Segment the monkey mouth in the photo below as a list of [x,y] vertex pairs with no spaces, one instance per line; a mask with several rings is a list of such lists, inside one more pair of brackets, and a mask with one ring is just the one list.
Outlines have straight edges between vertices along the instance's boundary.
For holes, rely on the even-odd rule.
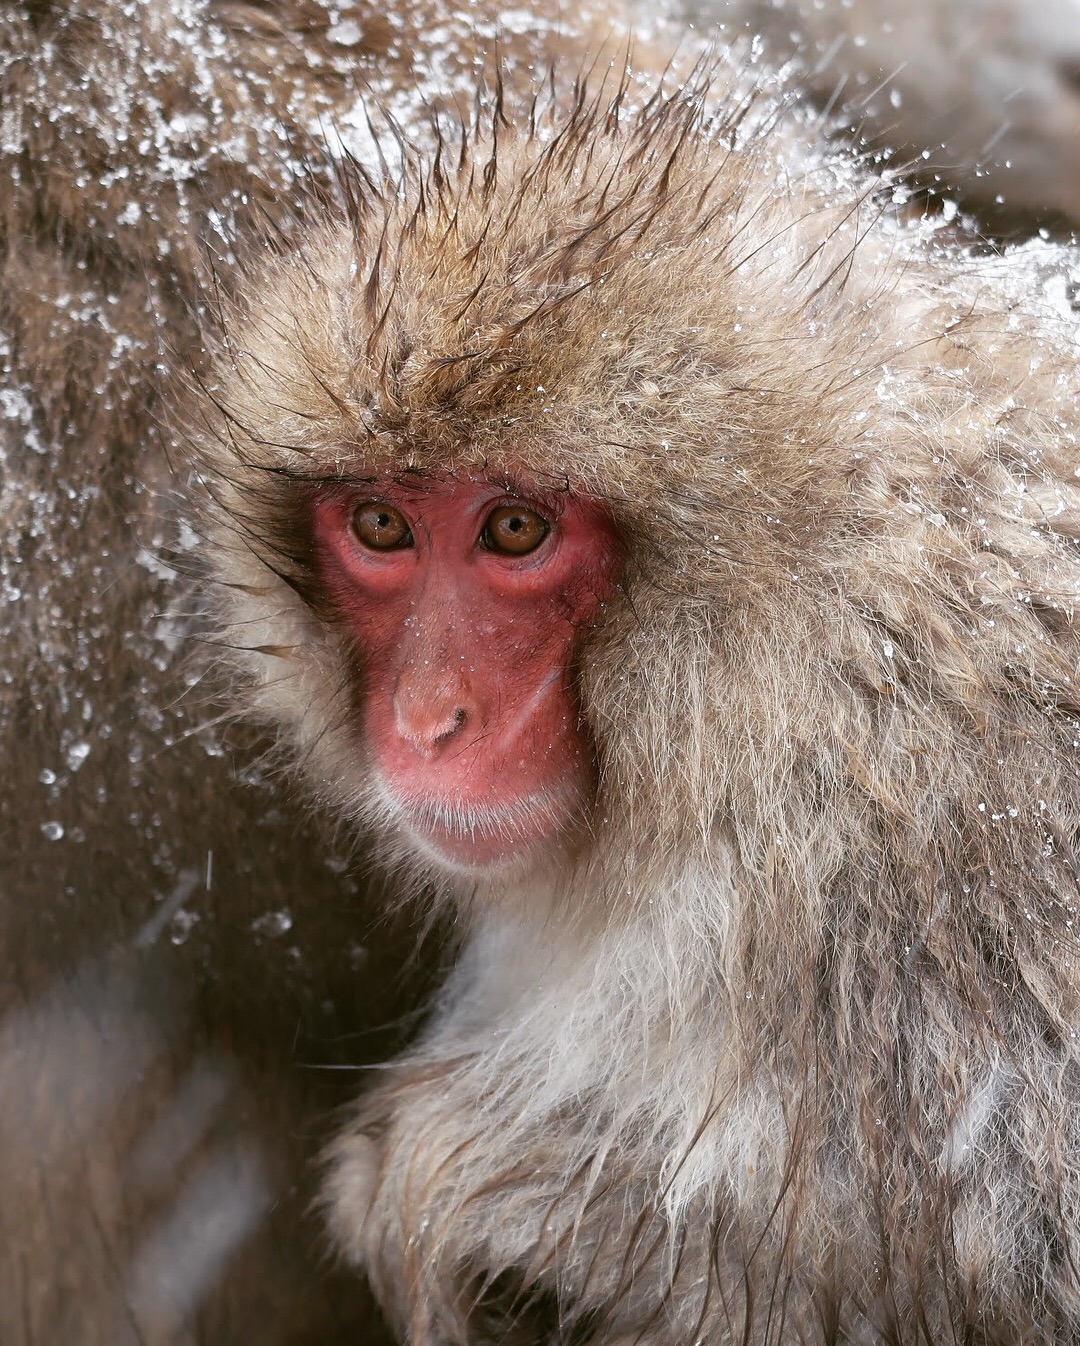
[[498,806],[437,797],[401,797],[383,785],[383,795],[394,816],[424,853],[456,869],[474,870],[501,867],[531,855],[542,842],[550,842],[568,830],[577,800],[560,791],[541,791]]

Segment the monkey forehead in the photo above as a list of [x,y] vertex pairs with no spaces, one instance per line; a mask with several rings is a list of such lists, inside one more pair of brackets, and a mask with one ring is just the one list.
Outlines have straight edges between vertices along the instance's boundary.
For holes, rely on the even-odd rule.
[[[392,473],[404,466],[461,475],[566,475],[576,493],[607,499],[636,558],[663,557],[691,582],[752,557],[777,563],[824,535],[875,504],[848,488],[890,438],[917,454],[900,391],[888,402],[877,395],[872,371],[887,364],[899,390],[908,376],[922,401],[921,354],[942,335],[933,300],[899,284],[895,257],[881,279],[849,198],[836,188],[826,201],[804,182],[796,193],[779,192],[758,145],[733,150],[694,132],[693,113],[661,102],[661,109],[628,128],[569,118],[558,137],[475,144],[465,163],[379,201],[360,218],[329,210],[298,255],[270,258],[250,283],[247,311],[224,314],[231,338],[220,346],[214,402],[203,409],[239,493],[266,494],[272,474]],[[900,292],[922,315],[894,324]]]
[[[701,463],[701,414],[682,397],[687,387],[726,393],[727,420],[739,410],[733,390],[761,383],[760,352],[771,336],[790,344],[793,312],[820,278],[793,240],[815,211],[805,203],[784,213],[768,175],[749,172],[744,155],[719,154],[705,137],[690,135],[695,111],[665,104],[665,115],[610,129],[604,118],[571,117],[560,128],[558,143],[525,136],[475,146],[467,164],[387,196],[359,218],[327,218],[296,257],[277,258],[248,288],[255,297],[227,351],[228,412],[268,445],[295,445],[306,454],[339,453],[343,444],[355,444],[366,459],[400,463],[403,452],[451,469],[497,458],[507,443],[550,466],[610,479],[606,452],[617,439],[621,475],[632,428],[647,468],[655,445],[664,445],[669,474],[691,435],[694,463]],[[785,251],[786,266],[771,271],[770,288],[781,291],[771,318],[740,324],[740,305],[756,302],[774,246]],[[849,227],[836,207],[810,231],[842,251]],[[757,362],[739,356],[749,341]]]

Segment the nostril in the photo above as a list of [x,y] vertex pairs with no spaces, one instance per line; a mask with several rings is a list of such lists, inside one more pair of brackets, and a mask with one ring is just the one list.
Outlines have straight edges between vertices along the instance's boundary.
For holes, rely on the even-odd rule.
[[447,710],[422,704],[404,708],[399,701],[395,708],[398,733],[415,747],[426,753],[432,753],[457,734],[466,723],[467,715],[465,708],[455,707]]
[[432,737],[432,743],[438,743],[453,736],[464,725],[466,718],[466,713],[464,709],[456,708],[443,725],[433,730]]

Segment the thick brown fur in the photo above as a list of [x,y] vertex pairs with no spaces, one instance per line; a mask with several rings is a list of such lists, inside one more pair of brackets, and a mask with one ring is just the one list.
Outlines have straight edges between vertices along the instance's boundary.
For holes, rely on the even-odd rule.
[[601,774],[589,845],[567,869],[445,888],[458,911],[465,948],[430,1029],[367,1096],[332,1151],[325,1199],[341,1248],[366,1269],[400,1333],[417,1346],[484,1341],[707,1342],[1068,1342],[1080,1335],[1080,1092],[1076,842],[1080,823],[1077,686],[1080,498],[1072,252],[1035,246],[1000,257],[963,252],[876,204],[890,192],[743,106],[717,88],[636,98],[632,89],[554,100],[530,120],[481,119],[386,186],[346,165],[341,196],[296,246],[258,257],[208,335],[218,352],[188,420],[210,537],[226,663],[251,705],[304,765],[320,800],[347,818],[381,824],[367,786],[349,643],[321,604],[303,521],[310,483],[433,470],[560,483],[608,502],[627,551],[626,579],[577,672]]

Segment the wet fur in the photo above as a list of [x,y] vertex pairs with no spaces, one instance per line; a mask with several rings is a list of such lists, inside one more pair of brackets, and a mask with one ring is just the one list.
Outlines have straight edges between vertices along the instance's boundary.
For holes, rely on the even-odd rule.
[[608,95],[547,111],[537,130],[495,122],[380,193],[346,167],[344,198],[290,255],[253,270],[246,300],[224,309],[216,370],[196,453],[219,493],[212,515],[223,621],[241,644],[275,648],[236,658],[254,704],[300,756],[324,802],[362,820],[369,804],[346,639],[320,608],[295,520],[308,482],[437,469],[559,482],[608,500],[629,554],[624,590],[582,656],[579,681],[601,773],[589,844],[566,871],[460,888],[463,953],[424,1039],[364,1099],[332,1152],[325,1200],[341,1248],[366,1269],[403,1336],[415,1343],[575,1339],[608,1343],[1069,1341],[1080,1331],[1075,1240],[1080,1214],[1077,917],[1077,392],[1070,323],[1032,293],[1075,264],[1071,254],[1035,247],[1006,259],[966,254],[879,216],[873,185],[774,126],[741,131],[715,89],[611,115]]

